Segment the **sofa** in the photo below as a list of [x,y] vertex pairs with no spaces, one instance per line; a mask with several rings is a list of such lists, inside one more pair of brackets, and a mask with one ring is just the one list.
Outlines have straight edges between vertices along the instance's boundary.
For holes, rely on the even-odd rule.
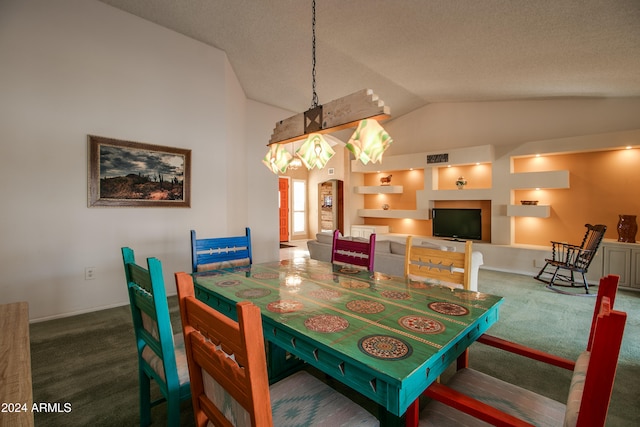
[[[406,241],[401,238],[395,237],[376,237],[376,243],[374,265],[374,271],[395,276],[404,276],[404,268]],[[327,262],[331,262],[331,255],[333,240],[332,233],[318,233],[315,240],[309,240],[307,244],[309,251],[310,258]],[[478,273],[479,268],[483,263],[483,258],[482,253],[473,250],[471,264],[471,290],[477,291]],[[449,246],[436,240],[428,240],[418,237],[413,237],[414,245],[428,247],[445,251],[456,251],[455,246]],[[362,239],[355,237],[345,237],[365,241],[369,239]]]

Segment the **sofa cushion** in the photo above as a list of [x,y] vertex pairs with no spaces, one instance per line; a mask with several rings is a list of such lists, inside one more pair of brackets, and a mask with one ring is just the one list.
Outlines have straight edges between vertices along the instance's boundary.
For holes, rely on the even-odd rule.
[[423,247],[445,251],[455,252],[456,248],[453,246],[439,245],[441,244],[434,243],[424,240],[423,240],[418,243],[414,245],[417,246]]
[[390,250],[392,254],[403,255],[404,257],[406,250],[406,245],[401,243],[395,242],[391,241],[393,242],[390,242]]
[[319,243],[323,243],[331,245],[333,244],[333,234],[325,233],[316,233],[316,238]]
[[376,245],[375,250],[376,253],[391,253],[390,244],[391,242],[387,240],[382,240],[380,241],[376,241]]

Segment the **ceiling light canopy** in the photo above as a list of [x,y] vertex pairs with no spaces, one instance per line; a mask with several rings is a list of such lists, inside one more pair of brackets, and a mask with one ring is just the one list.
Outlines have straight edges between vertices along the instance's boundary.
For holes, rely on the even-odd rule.
[[[319,106],[316,90],[315,71],[316,60],[315,53],[315,0],[312,1],[312,104],[309,110],[277,122],[269,142],[269,151],[262,162],[276,174],[285,172],[294,158],[286,149],[273,149],[281,146],[303,140],[302,146],[295,152],[309,170],[317,167],[321,170],[335,153],[327,141],[328,133],[348,128],[357,127],[346,146],[363,164],[381,162],[382,155],[393,140],[377,121],[390,118],[390,109],[368,88]],[[342,142],[332,137],[336,141]]]

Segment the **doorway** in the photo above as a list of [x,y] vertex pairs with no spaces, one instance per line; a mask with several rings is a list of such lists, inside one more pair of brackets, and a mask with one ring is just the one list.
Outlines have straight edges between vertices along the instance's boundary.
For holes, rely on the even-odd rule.
[[289,178],[280,177],[279,180],[279,242],[285,242],[289,241]]

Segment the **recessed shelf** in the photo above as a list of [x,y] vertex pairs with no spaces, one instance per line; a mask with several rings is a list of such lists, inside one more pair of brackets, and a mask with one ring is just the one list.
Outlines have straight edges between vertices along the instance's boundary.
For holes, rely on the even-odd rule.
[[434,200],[448,200],[446,201],[455,200],[492,200],[492,189],[467,189],[459,190],[455,190],[436,190],[432,192]]
[[420,210],[397,210],[391,209],[387,210],[379,209],[358,209],[357,213],[359,217],[391,218],[401,218],[415,219],[426,220],[430,219],[428,209]]
[[566,189],[570,188],[569,181],[569,170],[559,170],[557,171],[527,172],[525,173],[512,173],[509,179],[510,184],[512,189],[534,189],[538,188],[551,189]]
[[550,205],[507,205],[507,216],[533,217],[548,218],[550,215]]
[[403,186],[393,186],[389,185],[387,186],[355,186],[355,192],[359,194],[403,194]]

